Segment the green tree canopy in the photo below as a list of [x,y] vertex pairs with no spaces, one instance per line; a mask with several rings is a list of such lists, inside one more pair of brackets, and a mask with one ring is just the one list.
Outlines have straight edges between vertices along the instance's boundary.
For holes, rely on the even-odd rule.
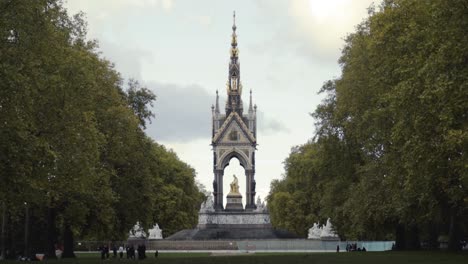
[[[8,224],[0,242],[4,253],[6,247],[11,252],[46,252],[49,257],[55,256],[55,244],[64,244],[64,257],[73,257],[73,241],[75,237],[104,240],[123,240],[132,226],[139,220],[146,228],[157,222],[169,234],[182,228],[195,226],[197,219],[197,210],[204,197],[195,184],[195,171],[169,151],[149,138],[143,130],[153,114],[149,108],[156,97],[151,91],[139,85],[137,81],[131,80],[126,88],[120,75],[109,61],[104,60],[98,53],[97,43],[86,39],[86,24],[81,13],[70,18],[60,0],[17,1],[7,0],[0,2],[0,197],[3,215]],[[25,206],[30,213],[30,248],[23,246]]]
[[[377,11],[373,8],[369,8],[369,17],[356,27],[356,31],[348,36],[339,61],[342,68],[342,76],[323,85],[322,92],[328,93],[326,98],[313,114],[316,121],[317,131],[313,141],[294,149],[286,161],[286,174],[284,179],[276,183],[268,198],[274,223],[304,235],[304,226],[295,226],[290,216],[280,212],[279,204],[299,193],[310,196],[310,191],[319,194],[307,211],[299,211],[298,222],[310,217],[309,227],[317,219],[322,220],[331,217],[339,234],[344,238],[361,239],[396,239],[398,248],[418,248],[421,240],[434,247],[440,237],[448,236],[450,249],[459,249],[461,239],[468,234],[468,187],[467,182],[468,118],[468,6],[466,1],[450,1],[384,0]],[[298,199],[299,206],[305,197]]]

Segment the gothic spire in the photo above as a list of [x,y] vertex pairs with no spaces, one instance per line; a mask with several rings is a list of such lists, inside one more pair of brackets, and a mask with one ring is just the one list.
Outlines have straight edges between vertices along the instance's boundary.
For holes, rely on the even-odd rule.
[[252,101],[252,90],[250,90],[250,94],[249,107],[249,111],[248,109],[249,113],[251,113],[253,112]]
[[216,90],[216,100],[215,113],[220,113],[219,106],[219,99],[218,90]]
[[233,30],[231,42],[231,46],[232,46],[231,50],[237,47],[237,39],[236,30],[237,28],[235,22],[235,12],[234,10],[233,17],[233,23],[232,30]]
[[226,104],[226,114],[228,114],[232,111],[236,111],[242,114],[242,102],[241,98],[242,90],[242,86],[240,82],[240,66],[239,62],[238,57],[239,52],[237,46],[237,36],[236,31],[237,27],[235,23],[235,11],[233,14],[233,21],[231,42],[230,55],[229,69],[228,80],[227,86],[228,100]]
[[[230,58],[229,71],[229,79],[231,79],[234,77],[238,77],[235,79],[239,79],[239,75],[240,71],[239,67],[238,56],[239,52],[237,46],[237,36],[236,31],[237,27],[235,23],[235,12],[234,10],[233,17],[233,22],[232,31],[233,29],[231,40]],[[237,89],[239,87],[232,87],[232,86],[229,88],[233,89]]]
[[233,11],[233,29],[235,30],[236,25],[235,24],[235,11]]

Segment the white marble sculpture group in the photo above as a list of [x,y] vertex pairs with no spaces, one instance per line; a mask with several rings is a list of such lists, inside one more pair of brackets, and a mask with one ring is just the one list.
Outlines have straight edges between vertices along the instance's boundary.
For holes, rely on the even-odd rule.
[[333,227],[330,221],[330,218],[328,218],[326,224],[327,225],[321,226],[320,227],[318,223],[314,223],[314,224],[308,231],[308,239],[315,239],[334,238],[338,238],[338,235],[333,231]]
[[[210,194],[205,202],[202,203],[200,209],[199,213],[207,213],[214,212],[214,205],[213,198]],[[256,206],[257,208],[253,211],[256,212],[264,213],[268,211],[268,210],[264,200],[262,203],[260,196],[258,196],[256,202]]]
[[160,229],[158,224],[156,223],[153,228],[149,230],[149,235],[148,239],[152,240],[153,239],[163,239],[162,230],[163,229]]
[[147,234],[141,226],[140,222],[137,221],[137,222],[134,226],[129,232],[129,239],[147,239],[145,238],[152,239],[163,239],[162,233],[162,229],[160,229],[157,223],[155,224],[153,228],[148,230],[149,236],[147,236]]
[[256,206],[257,208],[253,211],[255,212],[259,212],[264,213],[268,211],[264,201],[262,203],[260,196],[257,197]]
[[200,228],[207,225],[232,225],[255,224],[257,225],[262,224],[270,224],[270,219],[267,207],[264,202],[261,201],[260,197],[257,198],[256,208],[253,212],[249,213],[242,212],[238,213],[215,213],[213,198],[212,196],[208,196],[207,200],[200,207],[198,224]]
[[143,228],[141,226],[139,221],[137,221],[137,222],[134,226],[129,232],[129,238],[139,239],[144,238],[146,238],[146,234],[147,235]]
[[205,202],[202,203],[201,207],[199,212],[201,213],[205,213],[214,212],[214,205],[213,198],[210,194]]

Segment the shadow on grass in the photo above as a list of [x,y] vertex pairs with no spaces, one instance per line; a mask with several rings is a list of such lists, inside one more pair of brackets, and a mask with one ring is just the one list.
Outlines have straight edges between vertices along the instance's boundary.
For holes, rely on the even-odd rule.
[[[428,264],[443,263],[464,264],[468,263],[468,252],[453,253],[444,252],[417,251],[419,252],[378,252],[326,253],[269,253],[243,254],[232,256],[211,256],[210,253],[160,253],[157,259],[150,252],[147,259],[143,260],[113,259],[101,260],[98,254],[79,254],[76,259],[47,260],[42,263],[61,264],[72,264],[76,263],[91,264],[135,264],[139,263],[143,264],[152,263],[170,264],[201,263],[214,264],[269,263],[276,264],[274,263],[299,264],[305,263],[312,264],[332,264],[336,263],[365,264],[415,263]],[[1,261],[0,263],[18,263],[18,261],[12,261]]]

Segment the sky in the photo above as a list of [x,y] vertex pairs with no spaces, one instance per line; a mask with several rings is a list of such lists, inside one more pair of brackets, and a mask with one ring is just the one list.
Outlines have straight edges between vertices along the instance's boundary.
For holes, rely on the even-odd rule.
[[[306,143],[314,134],[314,120],[310,115],[324,97],[318,92],[325,81],[339,77],[341,72],[338,62],[346,35],[353,32],[356,26],[367,17],[367,8],[374,2],[370,0],[242,0],[235,1],[218,0],[69,0],[64,3],[70,14],[84,12],[88,27],[88,39],[97,39],[103,57],[111,61],[125,80],[133,77],[156,94],[157,99],[152,110],[156,116],[146,130],[147,134],[157,142],[175,151],[182,160],[192,166],[197,172],[197,181],[203,184],[208,191],[212,192],[213,171],[211,141],[211,106],[215,101],[216,89],[220,94],[220,106],[224,110],[228,74],[229,52],[234,10],[236,15],[241,81],[243,85],[244,109],[248,106],[248,91],[252,89],[253,101],[258,106],[257,119],[257,136],[256,171],[257,194],[263,200],[268,194],[271,181],[284,177],[284,161],[294,146]],[[234,158],[225,171],[224,189],[226,194],[234,174],[238,175],[241,194],[245,192],[244,170]]]

